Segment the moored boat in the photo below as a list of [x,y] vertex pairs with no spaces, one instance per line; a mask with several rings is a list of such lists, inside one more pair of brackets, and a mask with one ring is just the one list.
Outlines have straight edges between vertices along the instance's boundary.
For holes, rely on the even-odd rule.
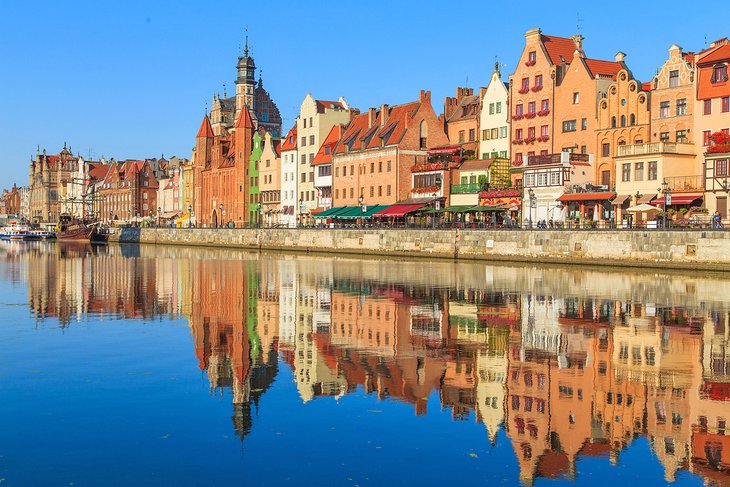
[[30,230],[29,226],[23,225],[14,225],[6,229],[7,239],[12,240],[24,240]]
[[96,230],[96,226],[87,224],[83,220],[67,216],[61,216],[56,228],[56,238],[60,241],[71,241],[90,242],[92,239]]

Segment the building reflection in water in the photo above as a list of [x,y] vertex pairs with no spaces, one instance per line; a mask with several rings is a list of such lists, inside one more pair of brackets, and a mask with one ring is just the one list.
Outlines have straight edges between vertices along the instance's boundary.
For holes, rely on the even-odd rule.
[[3,248],[3,258],[26,270],[30,311],[40,323],[52,317],[66,327],[87,314],[130,318],[185,317],[190,327],[199,367],[207,373],[212,393],[232,392],[234,430],[242,440],[251,429],[255,409],[282,366],[290,368],[303,403],[324,396],[340,397],[359,388],[380,398],[412,404],[415,415],[427,414],[428,399],[435,391],[442,407],[449,407],[455,421],[474,420],[484,424],[486,440],[493,445],[503,429],[519,462],[521,480],[528,485],[538,478],[575,478],[580,457],[604,457],[614,465],[636,438],[645,437],[664,468],[666,481],[674,480],[679,470],[690,470],[711,483],[730,483],[730,441],[726,433],[730,404],[730,304],[719,297],[728,295],[730,284],[719,278],[636,271],[631,273],[443,263],[406,263],[298,256],[258,256],[222,250],[201,251],[147,247],[65,248],[47,245]]

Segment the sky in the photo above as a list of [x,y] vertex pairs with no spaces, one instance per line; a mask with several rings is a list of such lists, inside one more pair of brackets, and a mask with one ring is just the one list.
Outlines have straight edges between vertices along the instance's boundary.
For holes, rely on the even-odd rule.
[[730,4],[716,2],[712,8],[694,9],[685,2],[596,2],[574,1],[559,2],[411,1],[287,1],[268,2],[244,0],[216,1],[15,1],[7,0],[0,3],[0,187],[27,184],[29,163],[38,146],[55,155],[67,143],[75,153],[96,158],[190,157],[198,127],[213,95],[226,85],[229,95],[234,92],[235,65],[248,28],[252,56],[263,73],[264,86],[282,111],[285,132],[292,124],[302,100],[308,92],[323,100],[344,96],[351,106],[364,109],[413,101],[421,89],[431,90],[435,111],[442,113],[444,96],[453,96],[457,86],[479,87],[487,84],[497,56],[505,79],[513,72],[524,43],[524,32],[535,27],[556,36],[583,35],[587,57],[612,60],[617,51],[626,52],[628,65],[639,80],[648,81],[667,56],[667,48],[675,42],[690,52],[702,49],[707,42],[730,35],[727,22]]

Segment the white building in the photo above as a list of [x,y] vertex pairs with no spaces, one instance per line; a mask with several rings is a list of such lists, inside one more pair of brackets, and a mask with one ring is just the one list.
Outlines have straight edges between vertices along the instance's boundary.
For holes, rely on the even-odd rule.
[[297,204],[298,190],[298,185],[297,181],[298,173],[298,150],[297,127],[295,124],[282,141],[280,149],[281,157],[280,184],[280,201],[281,209],[279,223],[283,226],[290,228],[296,228],[298,221]]
[[510,158],[510,151],[508,95],[508,85],[502,81],[498,62],[494,68],[489,85],[481,93],[482,98],[480,118],[480,124],[481,134],[479,146],[479,154],[482,159],[492,159],[497,157]]
[[320,207],[320,199],[331,201],[331,188],[332,184],[331,169],[331,164],[318,166],[317,172],[321,174],[318,180],[319,186],[315,186],[315,169],[311,164],[322,143],[335,124],[344,124],[350,121],[350,109],[344,98],[340,97],[338,101],[315,100],[311,94],[307,94],[303,100],[297,120],[298,146],[298,168],[297,172],[298,192],[298,203],[297,212],[305,222],[309,220],[310,211]]

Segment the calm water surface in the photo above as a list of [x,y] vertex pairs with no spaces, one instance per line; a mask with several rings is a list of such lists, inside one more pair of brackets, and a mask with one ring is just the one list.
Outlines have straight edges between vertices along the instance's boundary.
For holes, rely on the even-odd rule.
[[0,486],[194,485],[483,485],[730,484],[730,351],[730,282],[726,277],[649,271],[495,266],[484,264],[291,256],[218,250],[141,247],[67,247],[44,243],[1,242],[0,259]]

